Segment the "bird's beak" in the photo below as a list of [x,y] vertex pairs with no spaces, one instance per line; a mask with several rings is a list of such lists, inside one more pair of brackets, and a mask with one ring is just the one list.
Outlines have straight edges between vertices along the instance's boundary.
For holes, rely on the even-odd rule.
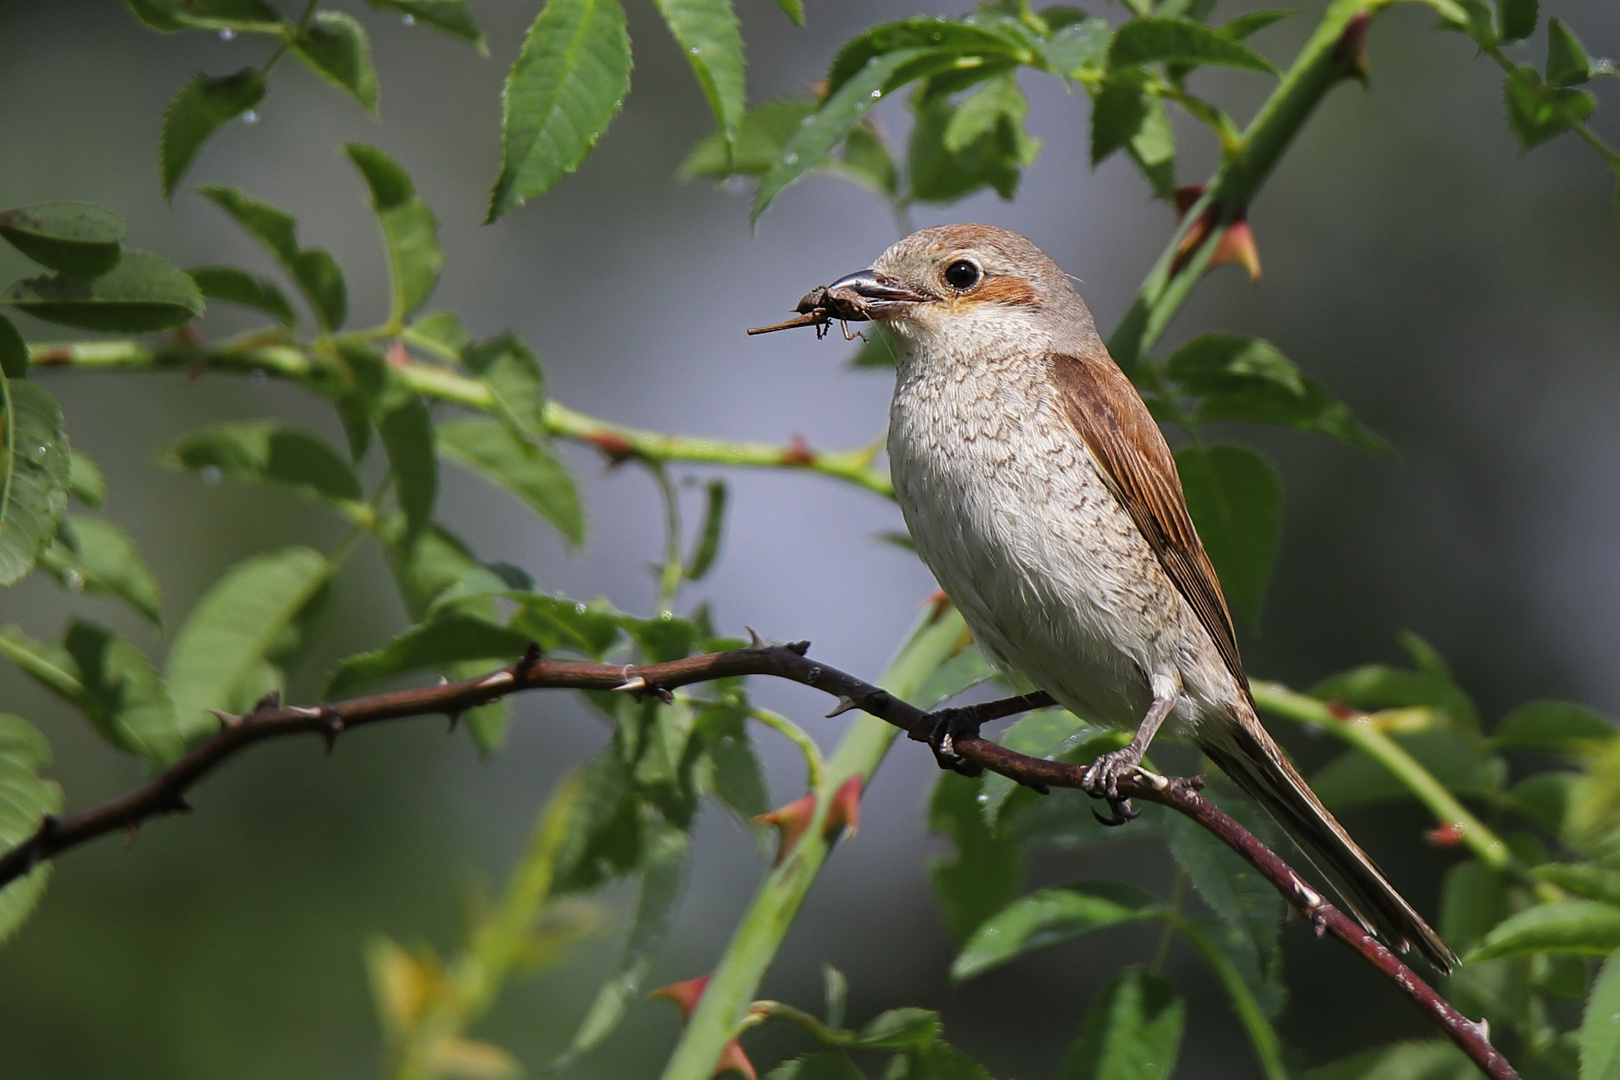
[[922,294],[905,286],[898,281],[871,268],[867,268],[846,276],[826,287],[824,296],[837,310],[838,317],[852,320],[859,319],[879,320],[899,315],[911,305],[929,301],[935,297]]

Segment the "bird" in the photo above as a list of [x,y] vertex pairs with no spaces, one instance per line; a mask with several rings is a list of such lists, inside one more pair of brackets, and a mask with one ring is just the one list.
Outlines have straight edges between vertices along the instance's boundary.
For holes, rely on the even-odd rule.
[[1085,722],[1135,732],[1127,746],[1098,758],[1084,773],[1087,793],[1108,799],[1122,823],[1117,781],[1137,770],[1156,732],[1189,740],[1272,815],[1334,887],[1366,930],[1402,952],[1414,949],[1447,973],[1458,958],[1329,812],[1262,725],[1244,672],[1232,620],[1218,578],[1190,516],[1171,449],[1133,384],[1110,355],[1085,304],[1061,268],[1025,236],[986,224],[956,224],[918,230],[889,247],[873,264],[807,296],[839,318],[870,319],[890,330],[897,358],[887,443],[894,493],[917,552],[995,666],[1034,685]]

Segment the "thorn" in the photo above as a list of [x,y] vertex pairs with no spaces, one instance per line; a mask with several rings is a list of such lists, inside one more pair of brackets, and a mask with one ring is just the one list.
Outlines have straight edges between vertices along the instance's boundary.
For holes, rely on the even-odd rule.
[[1336,59],[1343,65],[1346,78],[1353,78],[1361,82],[1365,88],[1370,87],[1370,70],[1368,57],[1367,36],[1371,15],[1370,11],[1361,11],[1349,21],[1335,46],[1334,53]]
[[638,675],[626,678],[622,684],[613,688],[613,692],[621,692],[637,694],[649,690],[649,685],[643,676]]
[[661,998],[674,1002],[682,1012],[683,1021],[688,1019],[695,1008],[710,980],[712,975],[705,974],[680,982],[669,984],[652,991],[647,995],[648,999]]
[[1482,1017],[1478,1022],[1471,1022],[1465,1021],[1468,1025],[1480,1038],[1488,1043],[1490,1039],[1490,1026],[1488,1017]]
[[256,715],[262,712],[277,710],[281,704],[281,692],[276,689],[272,689],[259,699],[252,710],[250,715]]
[[766,648],[765,644],[756,631],[750,626],[745,626],[750,638],[749,648],[755,650]]
[[831,799],[823,828],[823,835],[834,839],[843,829],[845,838],[853,838],[857,833],[861,801],[864,789],[864,777],[858,772],[848,777],[838,788]]
[[446,733],[450,734],[455,732],[459,724],[462,715],[460,711],[453,711],[445,714],[447,718],[448,724]]
[[1201,774],[1198,774],[1186,780],[1189,787],[1194,791],[1201,792],[1207,783],[1206,777]]
[[437,678],[437,686],[443,686],[448,685],[450,681],[447,676],[440,673]]
[[325,741],[326,747],[326,753],[329,757],[334,750],[337,736],[345,730],[345,724],[341,716],[331,709],[323,708],[318,711],[318,715],[323,722],[321,733]]
[[325,715],[325,710],[319,707],[297,706],[293,706],[288,709],[291,713],[300,718],[307,719],[318,719]]
[[925,599],[922,606],[928,611],[927,620],[930,625],[935,624],[950,610],[952,603],[947,594],[942,590],[937,590]]
[[825,714],[825,718],[833,718],[849,711],[859,708],[855,700],[847,695],[840,695],[834,708],[829,713]]
[[1137,782],[1145,784],[1159,792],[1166,791],[1170,786],[1169,779],[1161,775],[1150,772],[1144,769],[1138,768],[1134,778]]
[[218,721],[222,730],[234,728],[242,723],[243,717],[219,709],[209,709],[209,711]]
[[804,656],[810,647],[811,642],[806,640],[787,643],[783,647],[788,651],[800,656]]
[[506,685],[515,681],[515,677],[510,670],[502,670],[493,673],[482,680],[478,685],[478,689],[490,689]]
[[138,837],[140,826],[140,822],[132,822],[126,827],[125,836],[124,850],[127,851],[133,847]]
[[1252,285],[1261,279],[1262,272],[1259,254],[1252,230],[1243,213],[1230,223],[1218,242],[1209,264],[1211,268],[1228,263],[1235,263],[1247,270]]
[[659,686],[653,686],[650,691],[665,705],[673,705],[675,701],[675,697],[672,691],[667,688]]
[[529,642],[517,667],[527,676],[533,674],[534,669],[543,662],[543,652],[538,642]]
[[163,812],[178,813],[189,813],[193,812],[193,807],[183,794],[177,792],[166,797],[160,807]]
[[816,807],[816,799],[813,792],[808,792],[798,799],[766,814],[759,815],[751,819],[751,823],[771,826],[777,829],[779,834],[779,848],[772,865],[779,865],[793,849],[807,827]]
[[638,455],[631,441],[623,436],[609,431],[599,430],[584,435],[582,440],[598,448],[607,456],[610,467],[615,467]]
[[816,463],[817,455],[802,434],[795,433],[792,437],[789,445],[783,452],[780,459],[780,464],[787,466],[811,466]]

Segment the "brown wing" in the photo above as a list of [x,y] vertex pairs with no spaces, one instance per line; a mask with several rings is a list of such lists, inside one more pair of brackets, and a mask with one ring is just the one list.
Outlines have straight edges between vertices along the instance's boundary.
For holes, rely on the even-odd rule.
[[1190,518],[1173,456],[1159,428],[1131,382],[1099,346],[1098,356],[1079,357],[1055,353],[1051,358],[1052,372],[1070,419],[1101,468],[1107,485],[1124,507],[1181,594],[1193,608],[1243,692],[1249,693],[1237,647],[1234,628],[1218,579]]

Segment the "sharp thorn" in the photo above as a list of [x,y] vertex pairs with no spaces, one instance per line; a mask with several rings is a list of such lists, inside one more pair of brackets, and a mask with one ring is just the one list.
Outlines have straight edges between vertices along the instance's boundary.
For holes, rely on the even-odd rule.
[[802,641],[792,642],[782,646],[787,650],[800,656],[804,656],[808,652],[811,642],[807,640]]
[[663,687],[653,687],[651,692],[655,694],[664,705],[673,705],[675,701],[675,697],[672,691]]
[[643,676],[638,675],[628,678],[620,685],[613,688],[613,692],[639,693],[649,689],[649,685]]
[[756,650],[765,648],[765,644],[756,631],[750,626],[745,626],[750,638],[749,648]]
[[852,710],[859,708],[857,702],[852,698],[847,695],[840,695],[834,708],[824,716],[830,719]]
[[441,686],[448,685],[451,680],[446,676],[440,673],[437,678],[437,685]]
[[447,734],[452,733],[457,729],[461,718],[461,714],[458,710],[457,712],[451,712],[446,714],[448,722]]
[[243,717],[218,709],[207,710],[218,720],[222,729],[235,728],[242,723]]
[[515,676],[511,671],[503,670],[491,674],[478,684],[478,689],[487,689],[506,685],[515,681]]
[[252,710],[252,714],[278,709],[281,704],[281,692],[277,689],[272,689],[259,699]]
[[126,851],[132,848],[137,840],[140,828],[140,822],[131,822],[126,828],[126,832],[124,848]]
[[319,719],[325,715],[325,711],[319,707],[303,707],[295,706],[289,708],[289,711],[298,717],[306,719]]

